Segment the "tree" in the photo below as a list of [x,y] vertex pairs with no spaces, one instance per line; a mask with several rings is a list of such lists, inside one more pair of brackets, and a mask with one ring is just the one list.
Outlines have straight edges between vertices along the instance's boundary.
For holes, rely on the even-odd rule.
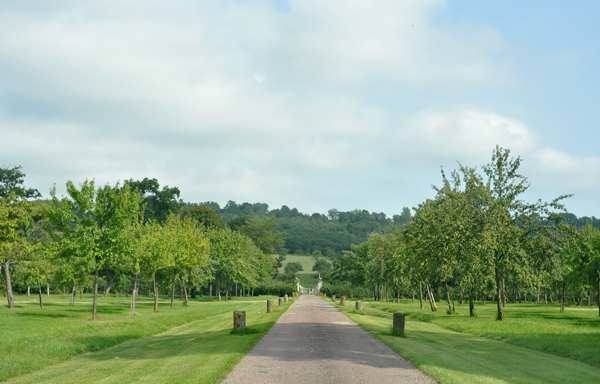
[[577,271],[590,286],[595,285],[598,290],[598,299],[599,317],[600,315],[600,230],[592,227],[591,223],[588,223],[582,230],[576,242],[577,261],[575,264]]
[[324,259],[318,259],[313,266],[312,271],[316,271],[323,275],[327,274],[328,273],[332,270],[332,266],[330,262]]
[[[287,274],[295,274],[298,272],[303,271],[303,269],[302,265],[298,262],[289,262],[284,268],[284,272]],[[314,272],[314,267],[313,270]]]
[[7,198],[12,191],[16,197],[25,199],[32,198],[37,198],[41,197],[40,192],[36,189],[22,187],[24,180],[25,174],[20,171],[22,167],[20,166],[16,166],[12,168],[0,168],[0,198]]
[[47,220],[47,230],[61,246],[60,252],[65,259],[80,258],[87,259],[88,263],[83,262],[79,265],[89,265],[95,270],[93,309],[93,319],[97,320],[97,303],[99,271],[129,253],[133,244],[133,223],[140,220],[142,197],[138,191],[132,191],[128,184],[121,188],[117,185],[113,188],[108,185],[96,189],[93,181],[86,180],[78,189],[71,181],[67,181],[67,191],[68,197],[57,199],[55,188],[51,192],[52,200],[46,212]]
[[190,207],[183,208],[180,213],[183,218],[190,218],[194,220],[197,224],[202,226],[207,229],[212,229],[225,228],[226,224],[212,209],[206,206],[202,205],[197,205],[195,204]]
[[179,199],[180,195],[180,190],[176,187],[163,186],[161,190],[157,179],[145,178],[139,182],[132,179],[125,181],[125,185],[127,185],[132,189],[138,191],[143,197],[143,203],[145,204],[144,217],[146,221],[155,220],[161,223],[167,220],[170,213],[178,213],[183,206],[183,202]]
[[495,276],[497,305],[498,309],[496,319],[501,320],[505,319],[502,307],[502,278],[512,267],[525,265],[528,261],[519,248],[519,239],[524,233],[528,234],[532,228],[531,224],[544,220],[555,221],[558,216],[550,214],[550,209],[565,210],[560,200],[570,196],[566,195],[560,196],[549,203],[538,202],[533,204],[527,204],[520,200],[520,196],[530,187],[527,178],[518,173],[521,162],[520,157],[510,158],[510,150],[497,146],[493,152],[491,162],[482,168],[488,178],[488,183],[492,199],[488,208],[489,212],[488,218],[491,231],[494,235],[495,246],[489,261],[494,268]]
[[38,205],[17,196],[16,192],[11,191],[8,196],[0,199],[0,260],[4,268],[7,294],[9,309],[15,309],[10,272],[10,265],[25,258],[30,250],[33,231],[33,221]]
[[[164,224],[164,229],[167,235],[163,240],[168,241],[167,249],[168,251],[167,260],[169,260],[168,269],[172,278],[171,308],[174,309],[174,297],[176,280],[182,272],[190,271],[196,268],[201,268],[208,262],[209,248],[209,241],[206,235],[198,227],[195,220],[190,217],[182,219],[179,215],[171,214]],[[185,294],[186,306],[188,301],[187,294],[187,289],[185,283],[185,278],[181,278]]]
[[255,245],[263,252],[267,254],[275,253],[274,246],[276,244],[281,245],[285,244],[283,239],[286,234],[285,232],[280,232],[276,230],[279,225],[279,220],[273,216],[265,219],[255,218],[249,220],[239,228],[240,233],[244,234],[254,241]]

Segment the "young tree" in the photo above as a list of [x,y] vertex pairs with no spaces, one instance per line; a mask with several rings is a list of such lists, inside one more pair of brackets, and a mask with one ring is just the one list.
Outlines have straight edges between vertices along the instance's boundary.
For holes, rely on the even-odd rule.
[[[110,263],[128,253],[132,246],[133,223],[139,220],[142,197],[138,192],[134,192],[126,185],[122,188],[117,185],[113,188],[108,185],[96,189],[93,181],[86,180],[78,189],[71,181],[67,181],[67,191],[68,197],[57,199],[55,189],[51,191],[52,200],[47,210],[48,230],[61,246],[61,254],[66,258],[85,258],[92,266],[95,272],[93,308],[93,319],[97,320],[97,303],[99,271],[104,268]],[[82,261],[81,265],[87,264]]]
[[19,198],[15,192],[11,191],[8,196],[0,199],[0,261],[4,269],[5,278],[9,310],[15,309],[10,272],[10,265],[20,260],[25,259],[30,250],[33,230],[33,222],[34,216],[38,208],[37,204],[29,202],[23,198]]

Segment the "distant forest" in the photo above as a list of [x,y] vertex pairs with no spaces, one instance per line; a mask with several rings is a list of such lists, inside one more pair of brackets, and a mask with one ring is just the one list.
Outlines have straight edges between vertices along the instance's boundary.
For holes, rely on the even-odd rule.
[[[240,218],[252,219],[256,217],[263,218],[273,216],[278,218],[280,226],[276,230],[287,233],[284,247],[276,247],[279,253],[302,254],[313,254],[326,256],[331,259],[336,259],[342,256],[342,251],[351,250],[351,245],[359,245],[368,240],[369,234],[374,233],[384,234],[392,232],[395,226],[401,228],[412,220],[411,210],[407,207],[403,208],[402,213],[389,217],[384,213],[371,212],[357,209],[346,212],[330,209],[327,215],[317,213],[309,214],[303,213],[295,208],[291,209],[285,205],[277,209],[270,210],[267,203],[250,203],[246,202],[239,204],[230,200],[223,208],[216,202],[203,202],[198,204],[209,207],[228,224]],[[565,222],[576,227],[579,231],[589,222],[594,227],[600,229],[600,218],[586,216],[580,217],[570,213],[564,213]]]
[[407,207],[403,208],[402,213],[389,217],[384,213],[369,212],[365,210],[356,210],[344,212],[333,209],[329,210],[327,215],[317,213],[309,214],[301,213],[295,208],[291,209],[285,205],[278,209],[269,210],[268,204],[262,203],[247,203],[237,204],[233,201],[229,201],[223,208],[217,202],[207,202],[199,203],[212,209],[229,225],[233,221],[243,218],[251,219],[257,217],[262,218],[274,216],[279,219],[279,231],[287,233],[284,246],[277,249],[281,253],[322,255],[332,259],[340,258],[343,251],[351,249],[352,244],[358,245],[368,240],[368,236],[373,232],[383,234],[392,232],[395,225],[401,227],[411,221],[411,210]]

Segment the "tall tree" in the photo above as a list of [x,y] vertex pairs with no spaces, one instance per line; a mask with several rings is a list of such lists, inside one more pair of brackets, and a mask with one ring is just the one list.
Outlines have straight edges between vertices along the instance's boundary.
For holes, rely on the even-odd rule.
[[180,190],[176,187],[163,186],[161,190],[157,179],[145,178],[137,181],[132,179],[124,182],[132,189],[137,191],[143,196],[145,207],[144,217],[146,221],[155,220],[161,223],[165,222],[171,213],[177,213],[184,205],[180,198]]
[[238,229],[241,233],[247,236],[254,241],[255,245],[263,252],[267,254],[275,253],[274,244],[284,245],[284,237],[287,233],[278,231],[279,223],[278,219],[273,216],[263,219],[257,217],[249,220]]

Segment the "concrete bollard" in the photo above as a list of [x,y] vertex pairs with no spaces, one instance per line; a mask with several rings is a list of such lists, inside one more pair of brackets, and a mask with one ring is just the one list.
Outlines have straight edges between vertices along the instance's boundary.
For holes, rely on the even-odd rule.
[[404,335],[405,325],[405,314],[403,313],[394,313],[393,316],[393,331],[396,333]]
[[280,297],[278,300],[278,304],[279,306],[283,305],[284,299],[285,298]]
[[342,296],[340,301],[340,305],[345,305],[346,297]]
[[285,296],[284,294],[284,301],[287,302],[289,301],[287,293]]
[[358,311],[362,311],[363,307],[362,305],[362,301],[356,301],[356,310]]
[[236,311],[233,311],[233,322],[234,330],[244,330],[246,327],[246,311],[240,310]]
[[326,293],[324,293],[323,296],[325,299],[327,297]]
[[336,299],[336,295],[332,295],[332,300],[335,301]]
[[267,302],[267,313],[269,313],[273,312],[274,308],[274,300],[272,299],[268,299]]

